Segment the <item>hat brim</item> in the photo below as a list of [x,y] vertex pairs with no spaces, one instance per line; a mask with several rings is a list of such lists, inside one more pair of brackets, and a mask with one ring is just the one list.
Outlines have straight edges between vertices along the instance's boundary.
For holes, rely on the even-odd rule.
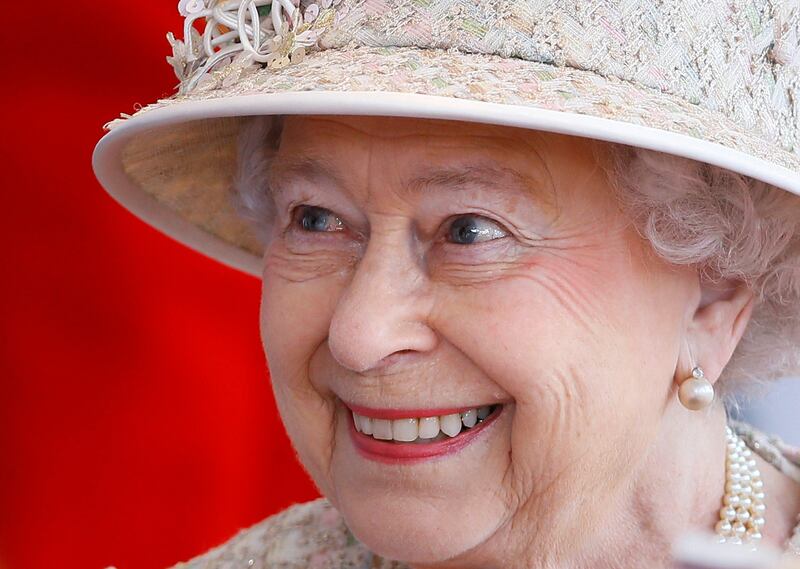
[[365,48],[316,51],[301,61],[277,70],[263,69],[231,84],[159,101],[114,126],[95,147],[93,164],[96,176],[107,192],[138,217],[180,242],[224,264],[260,278],[261,270],[261,246],[245,220],[236,215],[230,202],[232,181],[236,166],[236,139],[245,117],[263,115],[371,115],[456,120],[535,129],[643,147],[705,162],[758,179],[800,196],[800,156],[714,112],[676,96],[589,71],[524,60],[436,49]]

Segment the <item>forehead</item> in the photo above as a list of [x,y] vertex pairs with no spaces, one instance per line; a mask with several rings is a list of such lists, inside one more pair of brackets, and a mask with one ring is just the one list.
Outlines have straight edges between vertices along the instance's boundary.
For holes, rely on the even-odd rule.
[[[576,179],[591,175],[597,165],[591,142],[587,139],[547,132],[480,123],[400,117],[360,116],[288,116],[285,121],[279,152],[284,158],[276,163],[288,166],[282,173],[292,175],[292,163],[302,169],[311,161],[331,174],[397,177],[406,178],[424,168],[454,171],[482,167],[487,174],[491,168],[534,181],[539,188],[573,184]],[[272,172],[279,177],[281,172]]]

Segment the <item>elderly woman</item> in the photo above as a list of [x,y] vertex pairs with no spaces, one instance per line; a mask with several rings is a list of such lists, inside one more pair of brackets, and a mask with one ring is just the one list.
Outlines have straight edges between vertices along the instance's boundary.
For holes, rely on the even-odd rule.
[[300,459],[325,497],[271,517],[187,565],[191,567],[402,567],[425,568],[670,567],[672,545],[687,531],[705,530],[727,543],[800,553],[800,457],[790,448],[726,417],[726,403],[747,386],[800,371],[800,48],[800,9],[794,1],[713,0],[694,7],[653,1],[546,2],[501,0],[491,3],[249,0],[180,2],[187,26],[170,59],[182,83],[178,94],[113,123],[95,153],[95,170],[108,191],[140,217],[199,251],[263,279],[261,333],[280,414]]

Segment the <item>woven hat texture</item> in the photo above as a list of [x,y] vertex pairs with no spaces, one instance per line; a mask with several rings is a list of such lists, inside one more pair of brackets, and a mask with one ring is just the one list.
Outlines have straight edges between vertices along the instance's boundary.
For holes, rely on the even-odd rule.
[[[169,59],[181,83],[176,94],[108,124],[112,136],[151,112],[168,118],[170,109],[198,102],[218,102],[219,115],[178,124],[168,120],[126,136],[116,167],[138,188],[183,219],[221,240],[224,245],[258,257],[262,246],[230,207],[231,180],[235,167],[235,142],[243,119],[223,116],[225,102],[244,97],[310,92],[336,92],[356,99],[364,93],[407,93],[555,111],[605,119],[681,134],[751,156],[800,176],[800,0],[299,0],[232,0],[183,0],[180,7],[187,19],[183,41],[170,36],[174,54]],[[224,254],[209,253],[225,262]]]

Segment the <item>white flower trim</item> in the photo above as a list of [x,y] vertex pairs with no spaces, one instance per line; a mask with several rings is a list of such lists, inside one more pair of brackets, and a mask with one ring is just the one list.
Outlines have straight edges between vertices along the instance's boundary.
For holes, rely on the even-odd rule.
[[[318,47],[318,39],[334,22],[334,7],[342,0],[266,0],[179,0],[178,9],[184,19],[184,40],[177,40],[171,32],[166,36],[174,53],[167,59],[180,82],[179,93],[184,94],[190,91],[212,89],[231,84],[263,67],[277,69],[302,60],[307,51]],[[204,20],[202,34],[196,27],[197,20]]]

